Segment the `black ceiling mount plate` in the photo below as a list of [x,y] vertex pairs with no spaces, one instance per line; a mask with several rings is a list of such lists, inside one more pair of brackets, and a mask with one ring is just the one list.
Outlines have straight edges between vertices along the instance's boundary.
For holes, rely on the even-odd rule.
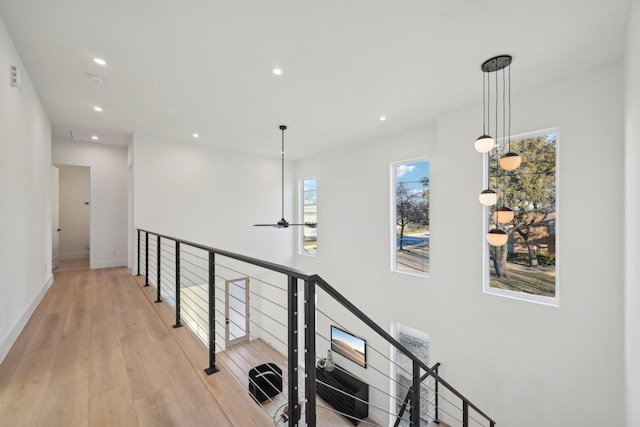
[[494,57],[487,60],[481,65],[481,70],[486,73],[498,71],[503,69],[511,64],[512,60],[512,55],[501,55]]

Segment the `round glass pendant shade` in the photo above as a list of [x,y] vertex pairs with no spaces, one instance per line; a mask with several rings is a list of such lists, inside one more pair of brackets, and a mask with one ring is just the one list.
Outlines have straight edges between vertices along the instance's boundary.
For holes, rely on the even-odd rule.
[[474,145],[476,150],[481,153],[486,153],[490,151],[495,145],[495,141],[491,136],[487,135],[483,135],[479,137],[476,140]]
[[500,158],[499,164],[502,169],[506,171],[512,171],[518,168],[521,164],[522,160],[518,153],[508,152]]
[[480,193],[479,198],[480,203],[484,205],[485,206],[491,206],[496,204],[498,199],[498,195],[495,191],[490,189],[486,189]]
[[502,246],[507,243],[508,237],[507,233],[500,229],[492,229],[487,233],[486,238],[488,243],[493,246]]
[[514,211],[507,207],[498,207],[493,213],[493,217],[494,221],[501,224],[505,224],[511,222],[514,218]]

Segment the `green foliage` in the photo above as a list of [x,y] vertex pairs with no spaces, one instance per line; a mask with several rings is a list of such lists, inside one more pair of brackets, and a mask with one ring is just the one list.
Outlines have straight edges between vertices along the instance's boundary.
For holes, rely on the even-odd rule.
[[[525,264],[529,262],[529,257],[527,253],[507,253],[507,260],[510,262]],[[539,265],[555,266],[555,262],[556,258],[555,254],[535,254]]]
[[537,254],[537,257],[539,265],[555,266],[556,264],[556,255],[554,254]]
[[516,264],[510,264],[509,278],[496,278],[493,269],[490,281],[490,287],[494,288],[503,289],[530,294],[551,297],[555,297],[555,275],[549,274],[539,268],[531,268]]
[[[514,228],[530,225],[543,214],[555,211],[556,193],[555,178],[556,164],[556,151],[555,136],[550,138],[546,135],[533,138],[528,138],[518,141],[512,141],[511,150],[520,154],[523,162],[519,168],[511,172],[506,172],[494,167],[491,174],[492,188],[497,188],[500,196],[503,200],[504,205],[514,210],[516,216],[514,220]],[[497,163],[494,155],[492,166]]]

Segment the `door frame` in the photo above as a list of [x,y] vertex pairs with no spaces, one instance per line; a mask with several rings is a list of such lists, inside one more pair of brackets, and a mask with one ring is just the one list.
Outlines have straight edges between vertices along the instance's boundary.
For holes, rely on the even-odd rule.
[[[93,266],[94,250],[92,250],[93,246],[94,227],[93,192],[93,167],[88,164],[83,164],[71,162],[54,160],[51,165],[59,169],[67,167],[79,167],[86,168],[89,172],[89,210],[89,269],[94,268]],[[64,231],[60,227],[58,231]],[[58,238],[60,238],[60,234],[58,234]]]
[[52,208],[52,230],[51,228],[52,236],[52,271],[59,267],[59,234],[60,230],[59,225],[59,168],[52,164],[51,169],[52,179],[51,183],[52,187],[51,191],[52,203],[51,210]]
[[[249,341],[250,337],[250,281],[249,277],[243,277],[241,278],[233,279],[225,281],[225,344],[226,348]],[[246,335],[230,339],[230,286],[237,282],[244,282],[245,286],[245,311],[244,315],[245,321],[245,327]],[[239,313],[242,317],[242,313]]]

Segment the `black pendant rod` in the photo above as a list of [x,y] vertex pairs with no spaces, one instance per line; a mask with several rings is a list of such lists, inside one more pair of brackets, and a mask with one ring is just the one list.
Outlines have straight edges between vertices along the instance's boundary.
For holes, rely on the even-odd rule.
[[281,153],[281,211],[282,215],[281,218],[284,218],[284,132],[287,128],[287,126],[285,125],[280,125],[279,127],[282,132]]

